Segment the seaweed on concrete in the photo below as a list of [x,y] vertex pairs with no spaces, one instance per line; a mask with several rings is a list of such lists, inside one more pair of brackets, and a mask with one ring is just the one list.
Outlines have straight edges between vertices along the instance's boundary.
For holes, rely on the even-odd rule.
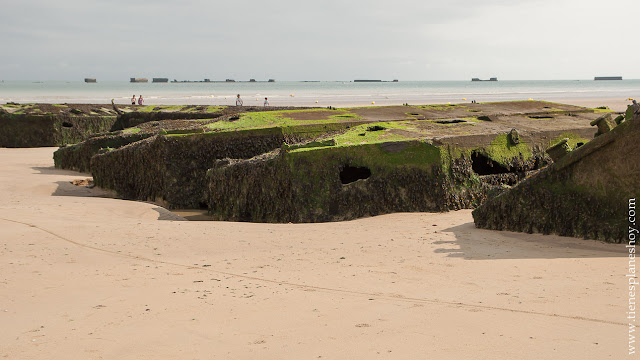
[[510,190],[487,200],[473,212],[474,220],[477,227],[490,229],[549,234],[553,233],[564,236],[581,237],[617,243],[623,242],[627,235],[627,222],[626,215],[628,200],[637,197],[640,186],[640,164],[635,155],[640,154],[640,146],[637,139],[640,134],[640,117],[630,121],[625,121],[612,130],[581,146],[561,158],[557,162],[519,183]]

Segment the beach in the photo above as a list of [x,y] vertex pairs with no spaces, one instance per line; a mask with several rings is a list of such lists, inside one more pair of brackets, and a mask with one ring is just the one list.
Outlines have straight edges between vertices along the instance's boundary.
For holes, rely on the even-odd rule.
[[632,0],[607,2],[407,1],[244,2],[4,1],[0,18],[3,55],[0,59],[0,360],[425,360],[637,360],[636,293],[640,285],[636,271],[637,200],[640,190],[640,78],[636,22],[621,19],[639,6]]
[[57,148],[1,149],[0,157],[0,221],[3,226],[0,255],[0,359],[248,359],[317,358],[328,359],[440,359],[463,358],[510,359],[617,359],[627,355],[627,280],[624,276],[628,262],[625,246],[574,238],[475,229],[470,210],[435,213],[399,213],[335,223],[301,224],[265,224],[185,220],[153,203],[120,200],[100,189],[72,185],[70,181],[87,178],[91,175],[54,169],[52,154]]

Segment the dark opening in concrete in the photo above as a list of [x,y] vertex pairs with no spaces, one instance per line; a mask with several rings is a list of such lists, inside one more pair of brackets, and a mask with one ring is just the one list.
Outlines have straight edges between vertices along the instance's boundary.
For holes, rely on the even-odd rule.
[[436,123],[443,124],[451,124],[460,123],[464,123],[467,121],[460,119],[444,119],[446,120],[441,120],[435,121]]
[[371,176],[371,172],[369,168],[365,167],[359,167],[345,166],[340,173],[340,179],[343,184],[349,184],[361,179],[366,179]]
[[63,122],[62,125],[64,127],[69,128],[73,127],[73,124],[69,122]]
[[548,115],[532,115],[528,117],[532,119],[552,119],[555,117]]
[[491,175],[495,174],[510,173],[509,169],[490,159],[483,154],[478,152],[475,152],[471,154],[472,166],[473,171],[479,175]]

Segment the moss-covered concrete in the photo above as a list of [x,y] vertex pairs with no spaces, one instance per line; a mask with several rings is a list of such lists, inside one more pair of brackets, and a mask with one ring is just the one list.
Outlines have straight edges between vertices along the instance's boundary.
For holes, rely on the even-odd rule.
[[[280,111],[291,110],[293,107],[249,107],[199,106],[143,106],[123,105],[85,104],[21,104],[9,103],[0,106],[0,147],[25,147],[58,146],[78,143],[94,135],[130,128],[151,122],[172,121],[182,121],[198,119],[206,123],[214,121],[218,118],[240,113]],[[298,112],[311,108],[296,108]]]
[[91,172],[91,158],[102,150],[115,149],[141,140],[152,136],[154,134],[146,133],[140,133],[139,131],[132,133],[112,134],[91,138],[78,144],[61,147],[61,148],[54,152],[54,163],[56,168],[79,171],[87,173]]
[[215,160],[226,157],[237,158],[249,158],[272,150],[281,146],[286,139],[281,129],[270,128],[249,133],[231,132],[199,134],[180,134],[158,135],[105,153],[94,155],[91,159],[90,167],[96,185],[114,190],[124,198],[131,199],[156,201],[170,208],[199,208],[203,206],[206,186],[205,172],[214,165]]
[[33,114],[0,113],[0,147],[35,147],[58,146],[80,142],[95,134],[108,132],[116,121],[116,116],[77,116],[45,114],[41,115]]
[[[252,159],[220,161],[209,173],[208,206],[214,218],[220,220],[270,222],[303,222],[338,221],[393,212],[420,211],[443,211],[465,208],[474,208],[490,194],[502,191],[550,162],[543,145],[560,134],[556,131],[522,135],[518,144],[510,144],[507,134],[458,136],[441,141],[418,139],[415,132],[411,132],[411,123],[385,122],[354,126],[345,132],[303,146],[291,147]],[[366,174],[352,182],[343,178],[350,172]],[[584,135],[585,131],[564,131],[576,139]],[[403,139],[398,129],[404,130],[410,139]]]
[[219,162],[209,173],[208,197],[207,202],[214,219],[223,220],[265,222],[313,222],[346,220],[398,211],[443,211],[468,207],[474,202],[477,191],[468,191],[472,188],[482,188],[480,181],[474,183],[468,178],[469,183],[460,183],[453,180],[443,165],[447,158],[441,153],[446,150],[423,141],[407,141],[368,144],[342,147],[304,148],[289,152],[281,151],[245,161]]
[[628,200],[638,196],[640,191],[640,163],[637,156],[640,152],[640,144],[637,139],[640,135],[640,119],[625,121],[609,132],[601,135],[569,153],[555,163],[522,182],[510,190],[488,200],[472,213],[477,226],[482,228],[528,232],[553,233],[565,236],[572,236],[618,243],[623,242],[628,234]]
[[[207,118],[201,119],[202,109],[188,109],[194,119],[151,120],[153,116],[185,117],[176,109],[156,108],[144,115],[149,120],[119,132],[88,140],[83,144],[62,148],[55,155],[56,167],[92,171],[97,185],[114,190],[124,198],[156,201],[170,208],[208,208],[217,219],[260,221],[332,221],[397,211],[439,211],[475,207],[488,196],[500,192],[548,164],[550,159],[543,150],[560,139],[570,138],[573,144],[586,143],[594,134],[589,122],[599,116],[590,109],[540,102],[510,102],[506,103],[332,109],[326,109],[256,108],[229,108],[207,113]],[[344,170],[370,174],[357,181],[343,181]],[[274,215],[265,209],[280,209]],[[129,116],[143,114],[129,110]],[[292,195],[284,195],[283,185]]]

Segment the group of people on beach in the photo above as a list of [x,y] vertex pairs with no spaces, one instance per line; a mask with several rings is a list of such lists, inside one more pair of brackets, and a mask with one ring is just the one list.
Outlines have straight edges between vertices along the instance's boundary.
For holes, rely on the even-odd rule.
[[[236,106],[243,106],[243,101],[240,94],[237,94],[236,102]],[[269,102],[267,97],[265,97],[264,100],[264,105],[265,107],[269,106]]]
[[[144,100],[142,95],[139,95],[139,96],[136,101],[136,97],[134,93],[131,99],[131,104],[134,105],[144,105]],[[243,101],[240,94],[237,94],[236,102],[236,106],[243,106]],[[269,106],[269,102],[267,96],[266,98],[265,96],[263,105],[266,107]]]
[[[144,101],[142,95],[139,95],[139,98],[137,100],[137,104],[139,105],[143,105],[144,103]],[[131,103],[132,105],[136,105],[136,97],[134,94],[131,99]]]

